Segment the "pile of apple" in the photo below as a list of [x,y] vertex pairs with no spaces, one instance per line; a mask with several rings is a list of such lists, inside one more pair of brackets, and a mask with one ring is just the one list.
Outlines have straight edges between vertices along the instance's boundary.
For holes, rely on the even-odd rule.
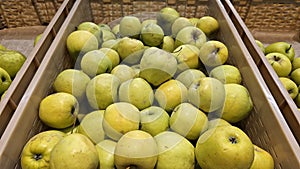
[[257,44],[265,55],[268,61],[271,65],[278,76],[279,79],[282,84],[286,89],[288,92],[290,96],[294,101],[298,108],[299,110],[300,106],[300,93],[299,95],[300,87],[300,57],[297,57],[294,48],[290,43],[283,41],[281,41],[275,42],[265,46],[261,41],[257,40],[256,41]]
[[26,59],[26,57],[20,52],[19,51],[6,48],[5,46],[0,44],[0,96],[2,100],[7,90],[11,84],[17,73],[20,69],[24,63]]
[[200,18],[184,18],[174,9],[166,7],[156,14],[156,18],[143,20],[135,16],[124,16],[119,23],[111,27],[105,24],[96,24],[92,22],[82,22],[68,37],[66,43],[70,56],[76,60],[74,68],[65,70],[59,73],[53,84],[54,93],[50,94],[41,101],[39,109],[39,119],[51,129],[40,133],[31,138],[24,147],[21,158],[22,169],[33,168],[53,168],[92,169],[101,168],[134,169],[178,169],[209,168],[213,169],[252,168],[274,168],[274,162],[272,157],[268,152],[253,144],[248,136],[240,129],[234,125],[247,117],[253,108],[253,103],[246,87],[242,86],[242,77],[236,66],[227,63],[229,55],[228,49],[225,44],[215,38],[219,29],[219,22],[211,16],[204,16]]

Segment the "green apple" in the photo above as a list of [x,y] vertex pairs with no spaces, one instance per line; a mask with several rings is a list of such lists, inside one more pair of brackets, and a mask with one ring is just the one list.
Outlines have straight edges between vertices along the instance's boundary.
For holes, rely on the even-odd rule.
[[292,70],[290,74],[290,79],[291,79],[295,82],[297,86],[300,85],[300,68],[298,68],[293,70]]
[[175,43],[174,39],[170,36],[164,36],[163,40],[159,47],[159,48],[164,50],[168,52],[172,52],[174,49]]
[[117,95],[118,89],[120,85],[120,80],[115,75],[107,73],[103,73],[103,74],[98,75],[91,79],[86,88],[86,95],[89,105],[94,109],[98,109],[102,110],[106,109],[107,106],[117,101],[118,97]]
[[11,78],[7,71],[3,69],[0,67],[0,95],[1,95],[8,89],[12,82]]
[[175,57],[170,53],[156,47],[150,47],[144,51],[143,55],[140,62],[140,71],[139,76],[144,79],[148,81],[151,85],[156,86],[158,86],[164,82],[172,78],[175,74],[177,70],[177,61]]
[[275,42],[273,43],[272,43],[265,47],[265,54],[273,53],[275,52],[280,53],[285,55],[290,59],[288,60],[293,61],[295,55],[295,51],[292,45],[287,42]]
[[223,126],[232,125],[230,123],[225,120],[221,118],[213,118],[215,119],[210,119],[208,122],[208,130],[214,128],[218,127],[219,126]]
[[292,70],[294,70],[298,68],[300,68],[300,55],[299,57],[295,57],[292,62]]
[[102,124],[104,112],[104,110],[95,110],[85,115],[81,121],[77,128],[78,133],[80,133],[86,136],[95,144],[96,144],[101,141],[104,140],[105,136],[105,132],[104,132]]
[[193,17],[189,18],[188,18],[190,22],[191,22],[193,26],[197,26],[197,21],[198,23],[199,18]]
[[194,147],[191,143],[191,142],[179,134],[171,131],[164,131],[155,136],[154,139],[156,140],[158,148],[158,156],[157,163],[155,169],[194,169],[195,163],[195,156]]
[[121,84],[118,90],[119,100],[119,101],[123,102],[127,102],[132,104],[134,105],[140,110],[144,109],[151,106],[153,102],[154,98],[154,93],[151,86],[150,85],[147,81],[141,78],[137,77],[126,81],[122,83]]
[[196,46],[188,44],[184,44],[179,46],[171,53],[175,56],[178,64],[177,71],[179,73],[185,70],[190,69],[195,69],[199,67],[199,58],[200,50]]
[[295,96],[294,101],[298,108],[300,108],[300,96],[299,92],[300,90],[300,84],[298,87],[298,93],[296,97]]
[[169,115],[165,110],[160,107],[156,106],[152,106],[150,107],[149,107],[140,111],[140,115],[141,121],[140,126],[140,130],[147,132],[153,136],[154,136],[164,131],[168,130],[169,126]]
[[189,44],[194,45],[200,49],[203,44],[207,41],[207,37],[204,32],[200,29],[194,26],[189,26],[182,28],[177,34],[177,35],[175,39],[175,48],[176,48],[181,45],[185,44]]
[[[99,45],[98,39],[90,32],[85,30],[78,30],[74,31],[68,35],[66,42],[67,49],[71,57],[75,60],[78,58],[81,59],[79,58],[85,54],[85,53],[89,51],[98,49]],[[77,56],[81,55],[80,56],[80,57]]]
[[189,87],[193,82],[195,80],[199,78],[207,77],[206,76],[203,72],[198,69],[188,69],[184,71],[177,75],[176,80],[181,81],[179,82],[183,83],[188,89]]
[[283,54],[279,53],[268,53],[266,56],[266,57],[268,61],[271,65],[276,73],[279,77],[287,77],[290,73],[292,69],[292,66],[291,62],[287,56]]
[[200,78],[195,80],[190,86],[188,90],[188,101],[205,112],[212,112],[220,109],[223,108],[224,103],[225,99],[225,88],[223,83],[216,79],[211,77],[203,77],[205,78]]
[[6,89],[2,94],[0,100],[0,101],[3,100],[7,91]]
[[158,103],[158,105],[164,109],[168,112],[172,112],[176,106],[183,102],[185,102],[187,101],[188,91],[184,84],[183,84],[179,81],[174,79],[170,79],[159,86],[156,90],[154,96],[155,94],[155,98]]
[[210,71],[209,76],[217,79],[221,81],[222,83],[227,84],[231,83],[240,84],[242,83],[242,78],[241,74],[239,70],[236,66],[225,64],[223,65],[222,65],[215,67]]
[[201,134],[208,129],[208,119],[205,113],[200,110],[191,104],[189,103],[182,103],[175,107],[170,117],[170,129],[188,139],[189,140],[194,140],[198,139]]
[[[144,45],[143,42],[137,39],[130,38],[126,37],[125,37],[121,39],[120,39],[117,45],[116,50],[118,53],[120,57],[121,61],[125,62],[124,61],[126,57],[128,59],[126,59],[128,63],[129,60],[127,57],[129,57],[131,55],[133,55],[137,52],[139,52],[143,50],[144,49]],[[129,58],[132,60],[134,60],[130,62],[132,63],[131,64],[138,62],[140,58]]]
[[25,54],[24,56],[21,52],[14,50],[0,50],[0,67],[2,68],[10,75],[11,79],[15,79],[14,78],[25,62],[26,60]]
[[42,99],[42,100],[39,105],[39,117],[43,123],[50,127],[60,129],[69,127],[75,123],[76,121],[77,116],[79,108],[79,104],[75,96],[72,95],[68,93],[62,92],[57,92],[59,93],[54,93],[49,95]]
[[102,33],[100,28],[96,23],[89,21],[84,21],[86,22],[82,22],[77,26],[77,30],[84,30],[88,31],[94,35],[97,39],[100,45],[101,41],[101,33]]
[[95,146],[89,139],[89,138],[82,134],[78,133],[74,133],[64,137],[62,140],[60,140],[52,150],[50,157],[50,168],[59,168],[64,169],[62,168],[83,169],[95,169],[97,168],[99,163],[99,159],[97,150]]
[[270,153],[256,145],[254,145],[254,159],[250,168],[248,169],[274,169],[274,160]]
[[121,169],[125,169],[135,167],[141,169],[151,169],[155,167],[157,160],[158,152],[158,148],[155,139],[148,133],[144,131],[140,130],[132,130],[134,131],[130,131],[122,136],[118,142],[115,148],[114,163],[115,161],[116,168]]
[[237,127],[233,126],[221,126],[208,130],[201,135],[198,140],[195,147],[195,157],[201,168],[222,168],[231,169],[233,168],[238,169],[242,169],[249,168],[253,162],[254,156],[254,147],[250,139],[242,130]]
[[279,79],[281,82],[284,88],[285,88],[292,99],[295,99],[299,92],[298,86],[297,86],[295,82],[290,79],[286,77],[279,77]]
[[103,23],[99,23],[98,25],[100,29],[101,30],[105,30],[112,31],[112,30],[108,24]]
[[123,64],[120,64],[118,65],[112,69],[111,74],[115,75],[120,81],[122,83],[128,80],[133,79],[136,75],[136,73],[133,68],[127,65]]
[[117,142],[114,141],[109,139],[107,139],[100,141],[97,145],[96,143],[96,148],[98,152],[99,160],[99,164],[98,169],[115,169],[114,166],[114,153]]
[[85,96],[86,87],[89,81],[90,81],[90,77],[82,71],[81,70],[73,69],[66,69],[61,72],[58,75],[55,79],[53,85],[54,91],[59,92],[65,92],[74,95],[78,100],[79,101],[86,97]]
[[[34,41],[33,46],[37,46],[36,45],[39,41],[41,38],[43,34],[41,34],[43,33],[39,34],[35,37]],[[1,49],[1,48],[0,47],[0,49]]]
[[175,20],[180,16],[179,12],[175,9],[171,7],[165,7],[161,9],[156,16],[157,24],[162,27],[163,31],[164,31],[165,35],[172,35],[172,25]]
[[119,55],[117,51],[111,48],[100,47],[102,48],[98,49],[105,54],[110,60],[112,64],[112,69],[118,65],[119,65],[120,61],[120,59]]
[[142,28],[147,25],[150,24],[157,24],[157,20],[155,19],[147,19],[143,20],[141,24],[142,24]]
[[139,38],[141,31],[142,27],[141,22],[138,17],[132,16],[124,16],[120,21],[119,25],[120,23],[119,29],[121,37]]
[[116,50],[117,50],[118,42],[122,39],[117,38],[119,39],[111,39],[106,41],[101,44],[101,47],[104,48],[110,48]]
[[226,84],[224,85],[225,89],[225,99],[224,106],[221,112],[221,117],[225,120],[231,123],[235,123],[247,118],[253,108],[253,104],[252,99],[247,88],[245,86],[238,84]]
[[223,43],[221,41],[215,40],[210,40],[203,44],[203,45],[200,49],[200,56],[199,54],[200,59],[204,65],[210,67],[214,67],[219,66],[223,64],[227,61],[229,55],[227,46]]
[[140,117],[140,113],[139,109],[132,104],[125,102],[117,102],[110,105],[105,109],[104,116],[102,124],[105,132],[108,137],[116,141],[117,141],[126,133],[133,130],[137,130],[139,129]]
[[111,71],[112,69],[112,63],[108,56],[103,52],[97,49],[98,50],[94,50],[90,51],[83,55],[82,59],[80,63],[82,71],[91,77],[95,77],[95,76],[103,73],[107,73]]
[[182,17],[178,17],[173,23],[171,27],[172,35],[172,37],[176,38],[174,37],[176,37],[178,32],[183,28],[189,26],[193,26],[193,25],[188,18],[181,16]]
[[49,168],[50,154],[56,144],[66,136],[66,134],[60,131],[56,130],[47,130],[49,131],[44,131],[37,134],[32,137],[28,140],[23,148],[21,155],[21,165],[22,169],[32,169]]
[[220,28],[218,20],[214,17],[210,16],[204,16],[200,17],[197,23],[196,27],[197,27],[203,31],[208,37],[217,32],[218,32],[219,28]]
[[121,37],[120,33],[120,29],[118,28],[120,28],[120,24],[117,24],[113,26],[111,31],[115,34],[116,38],[120,38]]
[[260,41],[256,39],[255,41],[258,46],[263,53],[264,55],[265,53],[265,48],[264,44]]
[[145,45],[153,47],[154,46],[159,46],[162,42],[164,37],[164,33],[162,28],[158,25],[153,23],[150,23],[141,28],[141,36],[140,38]]

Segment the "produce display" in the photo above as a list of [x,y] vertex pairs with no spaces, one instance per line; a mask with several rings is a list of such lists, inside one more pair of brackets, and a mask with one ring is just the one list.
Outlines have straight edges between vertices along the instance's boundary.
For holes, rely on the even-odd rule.
[[0,95],[1,99],[3,98],[7,89],[8,89],[17,73],[25,62],[26,58],[22,53],[16,50],[7,49],[6,47],[0,44],[0,89]]
[[300,58],[295,51],[294,47],[289,43],[284,41],[280,41],[265,45],[260,41],[256,40],[257,44],[265,55],[268,61],[278,76],[279,79],[282,84],[287,91],[289,95],[294,101],[300,111],[300,93],[299,95],[300,89]]
[[23,169],[34,168],[56,168],[89,169],[105,168],[130,169],[136,168],[143,169],[185,169],[204,168],[211,169],[228,168],[253,169],[260,168],[269,169],[274,168],[274,162],[272,156],[266,151],[254,144],[244,131],[235,125],[249,116],[254,107],[247,88],[243,84],[243,78],[238,68],[226,61],[230,58],[230,49],[217,37],[220,22],[211,16],[204,16],[200,18],[188,18],[181,16],[174,8],[166,7],[157,12],[156,18],[144,19],[134,16],[124,16],[114,25],[85,21],[78,25],[76,30],[69,34],[66,43],[69,54],[75,61],[74,68],[67,69],[59,73],[53,84],[53,91],[40,102],[39,109],[39,118],[50,129],[37,134],[29,140],[24,147],[21,156],[21,165]]

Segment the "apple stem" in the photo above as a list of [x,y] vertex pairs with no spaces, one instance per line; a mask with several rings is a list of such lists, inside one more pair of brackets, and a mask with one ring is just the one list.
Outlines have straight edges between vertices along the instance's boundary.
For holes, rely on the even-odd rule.
[[292,47],[292,45],[289,45],[289,47],[286,51],[287,54],[288,52]]

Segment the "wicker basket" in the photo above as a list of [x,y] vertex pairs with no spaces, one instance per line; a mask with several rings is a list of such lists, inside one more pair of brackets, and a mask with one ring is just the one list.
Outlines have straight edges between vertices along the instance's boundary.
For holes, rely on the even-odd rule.
[[[20,154],[24,145],[29,138],[46,128],[39,119],[37,114],[39,104],[42,99],[53,91],[52,84],[59,72],[67,68],[71,68],[74,64],[68,56],[65,42],[67,35],[76,29],[76,27],[80,22],[89,20],[98,23],[108,23],[117,19],[125,15],[135,14],[141,12],[156,12],[164,6],[170,6],[176,8],[182,16],[193,17],[200,17],[206,14],[211,14],[220,20],[222,24],[219,38],[231,47],[232,55],[231,63],[238,66],[242,74],[244,80],[244,84],[249,90],[254,104],[254,108],[250,116],[239,125],[249,136],[253,142],[270,152],[274,159],[276,168],[300,168],[300,150],[299,145],[284,118],[277,103],[272,95],[245,45],[240,37],[239,31],[230,19],[230,16],[235,10],[230,8],[225,8],[219,0],[213,0],[199,1],[191,0],[185,1],[177,0],[161,1],[157,0],[153,1],[127,0],[120,1],[114,0],[105,0],[101,1],[91,0],[77,0],[67,16],[62,13],[62,18],[64,18],[64,22],[46,53],[26,91],[24,96],[20,101],[0,140],[0,166],[6,168],[20,168]],[[238,1],[246,12],[248,9],[248,1]]]

